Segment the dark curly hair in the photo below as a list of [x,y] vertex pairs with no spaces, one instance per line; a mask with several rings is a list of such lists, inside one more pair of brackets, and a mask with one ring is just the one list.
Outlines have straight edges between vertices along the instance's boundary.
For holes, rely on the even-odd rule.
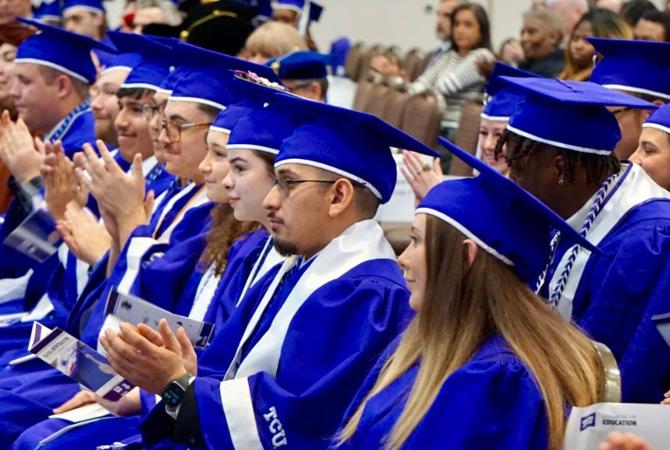
[[532,155],[544,150],[554,150],[561,155],[565,164],[565,180],[571,184],[575,178],[575,171],[578,166],[583,166],[586,171],[588,183],[595,185],[621,169],[621,164],[614,154],[606,155],[600,155],[571,151],[547,144],[541,143],[518,135],[506,129],[497,142],[495,153],[497,159],[503,152],[503,146],[507,145],[505,157],[510,168],[515,164],[526,165]]
[[212,219],[212,225],[207,237],[207,244],[202,256],[200,262],[204,267],[214,264],[216,276],[221,275],[225,270],[227,266],[229,251],[234,242],[247,233],[259,229],[260,225],[253,222],[243,222],[237,221],[234,217],[232,208],[227,204],[218,204],[213,208],[211,213]]

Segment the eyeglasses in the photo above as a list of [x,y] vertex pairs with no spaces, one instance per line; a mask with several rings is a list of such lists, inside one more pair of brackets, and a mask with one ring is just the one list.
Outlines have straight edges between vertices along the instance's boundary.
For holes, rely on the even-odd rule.
[[180,124],[166,120],[161,120],[159,127],[160,131],[165,130],[168,140],[172,143],[179,143],[181,139],[182,132],[185,130],[199,128],[204,127],[208,127],[212,124],[211,122],[193,123],[184,123]]
[[275,183],[280,193],[284,197],[289,197],[292,186],[298,185],[304,183],[317,183],[330,184],[335,183],[336,180],[307,180],[285,179],[280,179],[275,179]]

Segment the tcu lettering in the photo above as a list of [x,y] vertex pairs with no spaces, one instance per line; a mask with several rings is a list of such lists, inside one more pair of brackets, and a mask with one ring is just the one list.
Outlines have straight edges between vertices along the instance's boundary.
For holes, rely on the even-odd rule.
[[287,445],[287,440],[285,432],[282,425],[277,416],[276,408],[274,406],[269,408],[269,412],[263,415],[264,419],[269,423],[269,429],[273,436],[272,441],[273,447],[276,448]]

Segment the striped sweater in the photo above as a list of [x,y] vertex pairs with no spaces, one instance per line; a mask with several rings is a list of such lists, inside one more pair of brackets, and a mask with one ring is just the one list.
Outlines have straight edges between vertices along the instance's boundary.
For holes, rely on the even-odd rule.
[[444,113],[442,125],[446,128],[457,128],[460,117],[461,107],[468,101],[481,101],[486,81],[478,72],[476,62],[480,59],[494,60],[495,58],[491,51],[485,48],[479,48],[462,57],[454,50],[445,51],[433,61],[424,72],[410,87],[409,91],[413,94],[421,93],[431,90],[437,94],[438,101]]

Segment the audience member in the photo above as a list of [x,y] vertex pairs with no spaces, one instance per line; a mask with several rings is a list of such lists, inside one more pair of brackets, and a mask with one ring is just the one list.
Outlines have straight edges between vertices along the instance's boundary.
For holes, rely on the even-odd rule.
[[279,22],[267,22],[258,28],[248,37],[243,51],[245,58],[252,62],[259,64],[264,64],[273,58],[279,57],[288,53],[308,49],[305,41],[300,35],[294,26]]
[[578,21],[589,9],[589,5],[587,0],[545,0],[545,4],[550,10],[559,14],[563,20],[563,26],[562,31],[564,36],[568,36]]
[[663,42],[670,41],[670,13],[663,11],[650,10],[644,12],[641,17],[634,26],[633,33],[636,40],[645,40]]
[[628,0],[624,5],[620,14],[628,23],[632,27],[634,27],[642,16],[646,11],[658,11],[658,8],[649,0]]
[[624,4],[624,0],[599,0],[595,3],[597,8],[607,9],[618,15],[621,13]]
[[500,61],[509,65],[516,67],[525,60],[523,49],[519,40],[514,38],[508,38],[501,44],[500,49],[497,56]]
[[528,11],[524,14],[523,27],[521,31],[521,44],[523,48],[525,59],[518,67],[522,69],[546,77],[552,78],[558,76],[565,66],[564,52],[560,47],[563,37],[563,31],[564,24],[561,16],[551,10],[540,9]]
[[624,20],[609,10],[596,8],[586,13],[578,22],[572,32],[565,52],[566,66],[559,76],[559,79],[583,81],[588,80],[591,75],[595,53],[593,46],[586,40],[587,36],[606,38],[632,39],[632,30]]

